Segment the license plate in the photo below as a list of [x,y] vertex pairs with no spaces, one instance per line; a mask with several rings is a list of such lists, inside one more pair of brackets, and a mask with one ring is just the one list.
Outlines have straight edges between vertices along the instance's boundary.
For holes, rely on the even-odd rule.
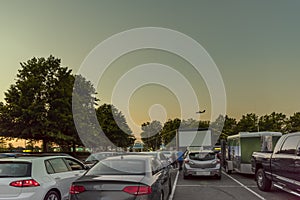
[[196,172],[196,175],[206,176],[210,175],[210,172]]

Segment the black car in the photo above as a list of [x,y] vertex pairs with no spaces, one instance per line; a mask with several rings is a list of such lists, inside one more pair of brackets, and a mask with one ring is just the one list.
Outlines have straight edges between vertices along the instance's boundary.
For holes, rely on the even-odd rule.
[[300,136],[300,132],[291,133],[285,134],[278,140],[274,148],[274,152],[253,152],[251,161],[252,169],[255,174],[255,179],[257,183],[258,188],[263,191],[269,191],[273,186],[300,197]]
[[162,163],[164,167],[168,167],[172,164],[171,163],[168,158],[167,158],[163,152],[157,151],[153,151],[155,152],[139,152],[139,154],[146,155],[151,155],[155,157],[161,162],[162,162]]
[[119,156],[109,157],[99,162],[85,174],[74,182],[73,183],[70,189],[70,200],[89,200],[102,199],[123,200],[144,199],[158,200],[168,199],[168,197],[171,192],[171,180],[161,162],[156,158],[152,156],[128,155],[121,155]]

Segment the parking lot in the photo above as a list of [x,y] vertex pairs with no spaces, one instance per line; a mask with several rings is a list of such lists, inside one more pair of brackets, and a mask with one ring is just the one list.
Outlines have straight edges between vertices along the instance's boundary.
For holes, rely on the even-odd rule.
[[250,175],[243,175],[235,173],[229,175],[222,171],[222,179],[218,180],[214,178],[208,177],[194,177],[184,180],[180,171],[174,170],[173,177],[174,185],[172,193],[169,200],[196,199],[209,200],[234,200],[232,199],[241,200],[239,199],[248,200],[284,200],[294,200],[298,199],[297,197],[280,190],[273,188],[271,192],[263,192],[258,189],[254,180],[254,177]]

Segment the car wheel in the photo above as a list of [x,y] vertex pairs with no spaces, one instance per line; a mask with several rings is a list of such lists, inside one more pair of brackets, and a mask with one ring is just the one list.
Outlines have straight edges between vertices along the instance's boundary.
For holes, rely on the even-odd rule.
[[222,175],[221,177],[221,175],[217,175],[216,178],[216,179],[221,180]]
[[45,200],[60,200],[61,199],[59,193],[55,191],[51,190],[53,191],[49,191],[46,195],[44,199]]
[[263,169],[261,168],[257,170],[256,175],[256,180],[258,188],[263,191],[269,191],[271,189],[272,181],[267,178]]

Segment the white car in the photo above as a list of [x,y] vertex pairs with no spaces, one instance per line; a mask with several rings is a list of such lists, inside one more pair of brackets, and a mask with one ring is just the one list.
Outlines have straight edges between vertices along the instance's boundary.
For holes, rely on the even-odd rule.
[[217,152],[210,150],[204,150],[200,151],[187,151],[184,156],[183,173],[183,178],[186,179],[190,176],[213,176],[217,178],[217,179],[221,179],[221,164]]
[[80,161],[70,156],[64,155],[54,155],[50,156],[25,156],[13,158],[0,158],[0,200],[67,200],[70,186],[73,181],[74,181],[86,172],[87,167]]

